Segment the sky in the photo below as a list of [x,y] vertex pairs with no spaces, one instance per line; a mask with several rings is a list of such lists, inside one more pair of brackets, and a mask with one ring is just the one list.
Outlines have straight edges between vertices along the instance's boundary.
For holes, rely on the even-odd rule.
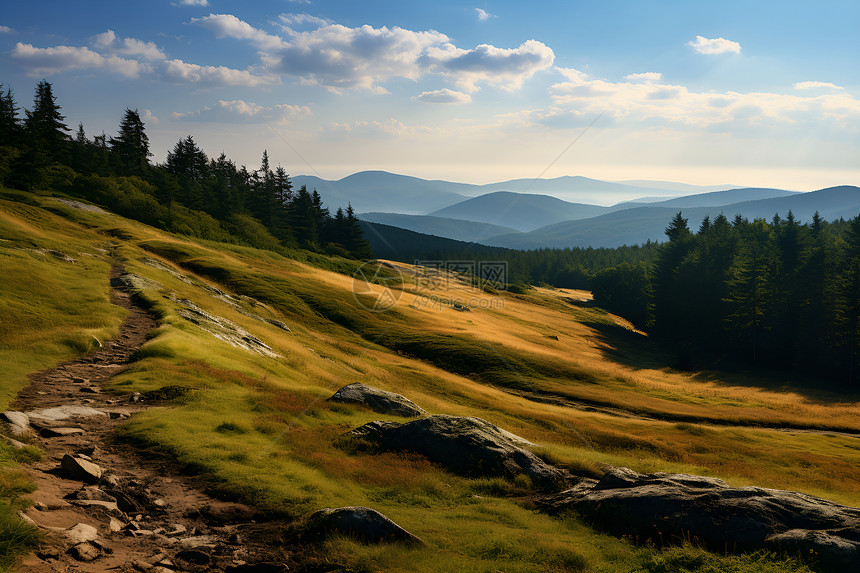
[[860,184],[860,1],[838,1],[544,1],[416,1],[236,0],[60,1],[8,2],[0,15],[0,80],[24,109],[31,106],[35,85],[43,78],[51,82],[70,127],[82,122],[88,135],[115,134],[125,108],[140,110],[157,163],[180,138],[190,134],[211,157],[224,152],[238,163],[257,167],[264,149],[290,173],[337,179],[358,171],[379,169],[423,178],[482,183],[521,178],[579,175],[607,180],[652,179],[707,185],[732,184],[811,190],[839,184]]

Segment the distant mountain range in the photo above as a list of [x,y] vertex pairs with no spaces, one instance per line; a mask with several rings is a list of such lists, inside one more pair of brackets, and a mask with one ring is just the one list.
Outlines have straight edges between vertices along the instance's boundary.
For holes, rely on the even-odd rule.
[[483,185],[477,185],[437,180],[430,180],[378,171],[363,171],[338,180],[326,180],[315,176],[299,175],[291,177],[295,187],[304,185],[319,192],[325,204],[332,208],[346,207],[349,202],[358,213],[383,212],[419,215],[426,215],[467,199],[499,191],[531,195],[550,195],[565,201],[595,204],[610,205],[648,195],[654,197],[671,197],[679,195],[679,185],[686,193],[698,193],[717,190],[714,186],[702,187],[662,182],[637,181],[629,184],[604,181],[578,176],[569,176],[550,179],[519,179]]
[[[400,228],[429,236],[499,247],[522,249],[583,246],[608,247],[664,240],[664,228],[679,209],[695,231],[705,216],[715,217],[723,212],[731,220],[737,213],[749,219],[785,216],[790,209],[799,220],[808,221],[817,210],[824,219],[852,218],[860,212],[860,187],[842,186],[804,193],[769,188],[737,188],[726,185],[703,187],[670,182],[646,181],[606,182],[582,177],[531,180],[521,179],[484,185],[475,185],[423,179],[377,171],[366,171],[334,182],[311,176],[295,176],[292,183],[317,189],[330,209],[352,203],[362,220],[384,226]],[[620,200],[611,206],[568,201],[560,197],[587,196],[605,203],[614,198]],[[679,192],[690,192],[678,197]]]
[[[571,247],[575,246],[614,247],[622,245],[665,240],[664,230],[673,216],[680,210],[689,221],[689,225],[695,232],[706,215],[713,218],[723,212],[730,220],[739,214],[747,219],[762,218],[770,219],[776,214],[785,217],[790,209],[800,221],[809,221],[817,210],[825,220],[855,217],[860,213],[860,186],[840,186],[807,193],[799,193],[720,205],[686,208],[683,202],[664,205],[658,203],[645,206],[635,206],[591,218],[554,224],[526,233],[517,233],[488,238],[485,244],[520,249],[531,249],[545,247]],[[735,197],[739,195],[734,190],[720,193],[728,193]]]

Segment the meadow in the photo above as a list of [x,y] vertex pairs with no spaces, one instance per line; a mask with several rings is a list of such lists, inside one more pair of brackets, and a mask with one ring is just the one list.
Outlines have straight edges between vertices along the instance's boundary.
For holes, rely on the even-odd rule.
[[[752,485],[800,491],[849,505],[860,505],[860,408],[857,397],[809,389],[796,381],[714,372],[678,372],[629,322],[593,306],[586,292],[538,287],[515,293],[477,287],[456,275],[430,276],[402,262],[384,265],[377,284],[356,283],[353,275],[362,262],[318,255],[298,256],[174,235],[115,215],[76,209],[45,196],[6,191],[0,197],[0,315],[0,363],[5,364],[0,397],[5,407],[27,380],[27,374],[84,353],[115,334],[124,312],[110,304],[108,273],[113,260],[149,282],[139,295],[160,320],[131,367],[114,378],[110,392],[161,392],[162,406],[133,417],[122,427],[122,440],[172,455],[186,472],[206,477],[222,497],[249,502],[297,527],[316,508],[363,504],[378,510],[426,541],[423,548],[365,545],[336,537],[302,555],[305,565],[326,560],[353,571],[809,571],[816,563],[771,554],[717,555],[688,544],[676,548],[644,547],[597,532],[574,515],[552,518],[534,509],[536,493],[527,479],[465,478],[444,471],[417,455],[349,452],[336,445],[338,436],[371,420],[395,418],[325,401],[339,388],[356,381],[403,394],[430,413],[477,416],[538,444],[534,451],[543,458],[580,476],[599,476],[607,463],[644,471],[684,472],[719,477],[734,485]],[[232,346],[181,317],[181,300],[189,300],[208,313],[230,320],[266,343],[277,356],[265,356]],[[3,459],[6,506],[12,508],[25,488],[12,468],[23,454],[9,454]],[[373,309],[386,287],[397,302],[388,310]],[[289,332],[260,318],[286,322]]]

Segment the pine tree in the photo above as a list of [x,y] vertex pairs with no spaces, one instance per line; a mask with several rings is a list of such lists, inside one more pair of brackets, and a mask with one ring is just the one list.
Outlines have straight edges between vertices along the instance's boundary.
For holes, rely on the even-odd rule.
[[128,174],[143,174],[149,166],[148,159],[151,156],[148,137],[145,131],[145,124],[141,119],[137,109],[133,110],[126,108],[120,124],[118,136],[109,140],[111,152],[116,158],[118,163],[123,171]]
[[69,127],[62,121],[66,118],[60,113],[61,108],[56,102],[51,83],[43,79],[37,86],[32,110],[26,110],[25,128],[30,144],[46,155],[45,163],[61,161],[68,138]]
[[351,204],[348,204],[345,221],[346,229],[346,242],[345,246],[353,257],[361,259],[373,258],[374,254],[369,243],[364,236],[358,219],[355,214]]
[[20,144],[20,138],[22,129],[18,114],[18,108],[10,88],[3,94],[2,90],[4,84],[0,83],[0,147],[7,146],[16,146]]

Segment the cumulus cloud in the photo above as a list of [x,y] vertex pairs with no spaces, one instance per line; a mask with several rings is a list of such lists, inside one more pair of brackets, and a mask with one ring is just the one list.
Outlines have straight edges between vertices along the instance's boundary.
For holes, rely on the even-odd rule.
[[283,45],[283,40],[277,36],[272,35],[253,27],[249,24],[230,14],[210,14],[201,18],[192,18],[191,22],[213,31],[218,38],[228,37],[236,39],[247,40],[264,50],[280,49]]
[[445,88],[440,90],[426,91],[413,98],[413,100],[426,103],[445,104],[463,104],[471,102],[471,96],[466,93],[458,92]]
[[166,58],[165,53],[152,42],[145,42],[132,38],[118,38],[113,30],[108,31],[97,35],[92,38],[93,46],[101,51],[131,57],[141,57],[148,60],[162,60]]
[[162,79],[175,83],[186,83],[199,84],[205,86],[238,86],[255,87],[275,84],[279,82],[276,77],[269,75],[264,76],[256,75],[246,70],[242,70],[220,66],[199,65],[175,59],[166,61],[159,69],[159,75]]
[[295,27],[312,27],[317,28],[334,23],[332,21],[305,13],[297,14],[293,12],[288,14],[283,14],[278,17],[280,27],[290,35],[295,34]]
[[[481,45],[469,50],[456,47],[447,36],[434,30],[414,31],[396,27],[375,28],[368,25],[352,28],[306,14],[285,14],[280,16],[278,25],[289,35],[286,39],[267,33],[229,14],[211,14],[207,17],[191,19],[193,23],[209,28],[219,37],[229,37],[248,41],[258,46],[262,65],[271,73],[294,76],[304,83],[324,86],[337,93],[347,89],[364,89],[379,93],[388,93],[381,84],[392,78],[418,79],[428,74],[439,74],[451,79],[462,91],[475,92],[480,84],[501,86],[507,89],[516,89],[538,71],[552,67],[554,52],[541,42],[531,40],[516,48],[508,49],[487,45]],[[298,32],[297,27],[309,28]]]
[[394,77],[418,79],[422,73],[417,61],[428,47],[449,41],[446,35],[433,31],[416,32],[396,27],[373,28],[367,25],[356,28],[333,24],[310,31],[295,33],[288,44],[282,48],[266,55],[263,61],[274,71],[303,78],[306,82],[323,85],[333,90],[352,88],[372,89],[382,82]]
[[27,68],[30,75],[43,75],[77,69],[103,69],[132,78],[137,78],[146,67],[136,60],[126,59],[116,56],[104,56],[85,47],[60,46],[41,48],[18,42],[12,52],[12,58],[20,64]]
[[635,73],[624,76],[624,80],[625,79],[636,82],[643,82],[650,83],[660,81],[662,78],[662,73],[654,72],[645,72],[643,73]]
[[13,29],[7,26],[1,25],[0,26],[0,33],[13,33],[14,31]]
[[811,81],[805,81],[803,82],[799,82],[794,84],[794,89],[799,90],[804,90],[820,88],[827,88],[832,89],[843,90],[844,88],[829,82]]
[[147,124],[157,125],[159,123],[159,119],[154,115],[152,113],[150,109],[145,109],[141,115],[141,118],[144,123]]
[[437,47],[429,47],[419,62],[431,71],[451,77],[462,90],[469,92],[477,91],[477,83],[485,83],[509,89],[515,89],[521,87],[524,80],[532,76],[537,72],[551,67],[554,60],[554,53],[548,46],[535,40],[529,40],[517,48],[507,49],[484,44],[470,50],[463,50],[450,43]]
[[687,45],[693,47],[697,53],[709,55],[713,55],[727,53],[734,53],[738,54],[742,51],[739,43],[722,38],[710,39],[701,36],[697,36],[695,41],[688,42]]
[[208,0],[180,0],[179,5],[186,6],[200,6],[205,7],[209,5]]
[[212,106],[207,106],[191,112],[183,113],[174,112],[171,116],[175,119],[184,120],[230,122],[273,122],[282,123],[292,118],[311,115],[311,110],[306,106],[283,104],[271,106],[261,106],[254,103],[241,100],[234,100],[230,101],[220,100]]
[[496,16],[487,12],[480,8],[475,8],[476,15],[479,21],[484,22],[491,18],[495,18]]
[[613,82],[601,79],[595,79],[569,68],[563,72],[569,81],[555,84],[550,89],[554,104],[549,108],[524,112],[527,121],[547,126],[565,126],[578,125],[599,114],[603,114],[602,124],[653,126],[669,127],[680,130],[706,130],[716,132],[732,132],[766,128],[786,127],[804,123],[815,125],[829,121],[841,124],[860,121],[860,101],[842,93],[833,93],[811,97],[777,93],[697,92],[680,85],[662,84],[657,81],[641,82],[636,74],[631,74],[636,81]]

